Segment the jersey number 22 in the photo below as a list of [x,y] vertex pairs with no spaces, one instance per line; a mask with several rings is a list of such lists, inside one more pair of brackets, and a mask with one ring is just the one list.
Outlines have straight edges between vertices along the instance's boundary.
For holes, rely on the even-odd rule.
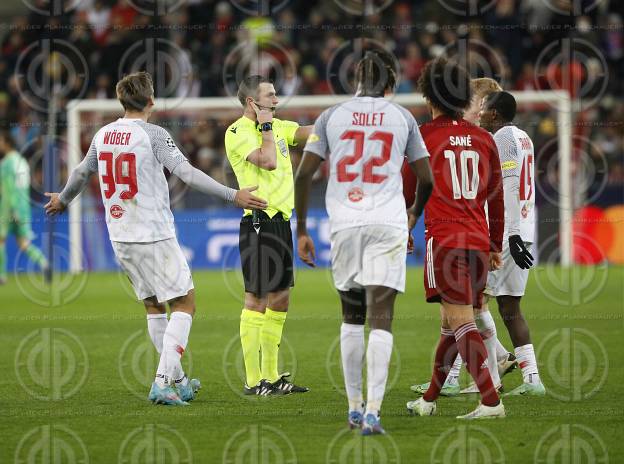
[[[380,184],[387,178],[387,175],[373,173],[373,168],[382,166],[390,160],[393,137],[393,133],[376,131],[368,137],[368,140],[382,142],[382,150],[380,155],[371,158],[364,163],[362,173],[362,182],[367,183]],[[355,144],[354,154],[343,157],[337,164],[337,178],[338,182],[353,182],[360,174],[348,171],[347,167],[356,163],[362,158],[364,149],[365,134],[363,131],[349,130],[344,132],[340,138],[343,140],[353,140]]]

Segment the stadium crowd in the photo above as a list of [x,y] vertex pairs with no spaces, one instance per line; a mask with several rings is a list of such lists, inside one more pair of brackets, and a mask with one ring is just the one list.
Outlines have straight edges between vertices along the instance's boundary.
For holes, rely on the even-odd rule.
[[[83,0],[71,3],[75,8],[56,16],[44,11],[56,2],[36,0],[28,14],[14,17],[10,28],[0,32],[0,122],[10,129],[19,146],[33,161],[34,184],[41,183],[40,156],[45,126],[49,90],[57,96],[61,110],[71,98],[113,98],[115,82],[125,73],[145,66],[156,75],[156,97],[202,97],[233,95],[237,79],[248,73],[271,74],[281,95],[316,95],[351,92],[352,67],[344,66],[366,46],[384,46],[395,54],[401,75],[398,93],[412,92],[426,60],[441,54],[461,57],[474,77],[486,75],[497,79],[508,90],[568,89],[575,98],[575,150],[586,154],[597,165],[607,164],[607,185],[624,186],[624,79],[624,52],[623,5],[615,1],[527,0],[504,0],[476,3],[485,5],[469,17],[452,11],[453,2],[415,0],[393,2],[378,11],[367,11],[365,17],[353,10],[364,3],[339,0],[265,2],[269,10],[260,15],[244,8],[246,4],[263,6],[262,2],[182,0],[176,3],[123,0]],[[223,147],[224,122],[208,119],[202,123],[172,125],[168,116],[169,128],[194,164],[216,178],[223,178],[225,157]],[[556,134],[556,113],[548,108],[535,108],[544,115],[531,131],[538,147]],[[53,39],[51,59],[41,61],[32,57],[42,45],[42,39]],[[59,112],[59,137],[65,136],[64,111]],[[92,132],[84,131],[83,150],[87,148]],[[583,166],[577,153],[575,166]]]

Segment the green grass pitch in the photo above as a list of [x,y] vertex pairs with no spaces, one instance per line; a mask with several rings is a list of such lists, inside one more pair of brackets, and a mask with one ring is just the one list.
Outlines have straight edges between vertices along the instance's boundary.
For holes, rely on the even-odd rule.
[[[439,417],[419,418],[408,416],[404,403],[414,398],[408,386],[429,379],[434,346],[439,335],[438,308],[424,303],[422,269],[408,271],[408,292],[397,299],[394,328],[395,349],[381,418],[388,435],[363,438],[346,428],[346,402],[343,391],[338,341],[340,319],[339,304],[328,270],[298,272],[281,351],[282,370],[294,372],[296,382],[310,387],[310,393],[286,397],[250,398],[241,397],[242,365],[238,340],[241,282],[238,272],[196,272],[197,312],[183,364],[204,383],[198,399],[186,408],[152,406],[146,399],[157,358],[147,335],[143,307],[132,298],[126,279],[118,274],[83,274],[73,277],[61,276],[50,291],[35,276],[20,275],[1,288],[0,415],[0,463],[230,463],[235,464],[332,463],[624,463],[623,416],[623,345],[624,267],[575,268],[565,272],[555,267],[540,267],[533,271],[522,307],[530,325],[544,383],[550,394],[544,398],[505,398],[508,418],[502,420],[461,423],[454,416],[473,410],[478,396],[438,400]],[[503,379],[508,391],[522,381],[519,369]],[[494,306],[499,335],[505,346],[510,347],[509,338]]]

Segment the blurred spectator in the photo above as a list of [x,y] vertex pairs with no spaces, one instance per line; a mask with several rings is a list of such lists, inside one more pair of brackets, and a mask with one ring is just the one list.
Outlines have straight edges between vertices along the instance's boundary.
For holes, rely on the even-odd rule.
[[104,0],[95,0],[93,7],[87,13],[87,20],[93,32],[93,38],[98,45],[104,45],[110,24],[111,14],[111,9],[105,4]]
[[[494,77],[510,90],[566,89],[575,97],[591,103],[590,110],[576,116],[596,150],[600,150],[608,164],[609,184],[624,185],[624,141],[621,124],[624,119],[624,33],[620,1],[601,0],[600,6],[580,15],[575,11],[587,2],[530,0],[499,0],[478,16],[457,16],[443,6],[446,2],[397,0],[385,9],[367,16],[348,15],[334,0],[290,2],[270,17],[245,13],[237,7],[247,3],[222,0],[185,0],[167,14],[147,14],[156,2],[145,0],[81,0],[71,12],[59,17],[34,12],[10,19],[12,26],[0,33],[0,123],[11,128],[20,146],[37,143],[46,116],[29,106],[29,97],[36,90],[26,78],[34,78],[15,66],[31,44],[46,37],[64,38],[76,49],[88,65],[88,72],[83,76],[68,75],[66,57],[55,54],[52,60],[43,61],[47,74],[72,83],[68,98],[114,98],[117,78],[137,68],[165,69],[156,89],[157,97],[205,97],[235,95],[237,80],[249,73],[267,74],[274,79],[280,96],[353,93],[353,67],[367,47],[385,47],[395,54],[400,74],[398,93],[413,92],[425,62],[443,53],[461,59],[473,75]],[[197,167],[223,178],[222,123],[209,117],[199,123],[189,115],[175,116],[162,116]],[[518,120],[531,130],[537,147],[546,145],[557,134],[556,119],[550,107],[535,105],[523,107]],[[557,152],[556,145],[545,150],[538,165],[544,167]],[[32,0],[36,7],[47,12],[52,1]],[[88,125],[83,133],[83,145],[88,145],[93,127]],[[556,180],[558,173],[551,170],[541,174]],[[61,116],[60,137],[66,131]],[[585,44],[587,48],[576,50],[577,43]],[[362,2],[347,2],[355,7]],[[103,120],[94,118],[94,126]],[[42,76],[42,69],[32,75]]]

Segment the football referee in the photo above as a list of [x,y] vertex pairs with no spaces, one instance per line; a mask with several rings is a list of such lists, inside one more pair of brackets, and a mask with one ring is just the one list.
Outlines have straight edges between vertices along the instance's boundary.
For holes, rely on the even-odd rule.
[[259,186],[255,194],[268,202],[266,210],[245,210],[240,225],[239,247],[245,288],[245,299],[240,322],[240,335],[246,371],[245,395],[287,394],[305,392],[309,389],[297,386],[290,382],[288,373],[278,374],[278,352],[289,303],[290,288],[294,285],[293,270],[293,246],[290,219],[294,205],[293,172],[289,147],[306,141],[313,126],[301,126],[297,123],[273,118],[278,101],[274,86],[269,79],[256,75],[247,77],[240,83],[237,96],[244,109],[242,116],[228,127],[225,134],[225,145],[227,156],[241,188],[245,186]]

